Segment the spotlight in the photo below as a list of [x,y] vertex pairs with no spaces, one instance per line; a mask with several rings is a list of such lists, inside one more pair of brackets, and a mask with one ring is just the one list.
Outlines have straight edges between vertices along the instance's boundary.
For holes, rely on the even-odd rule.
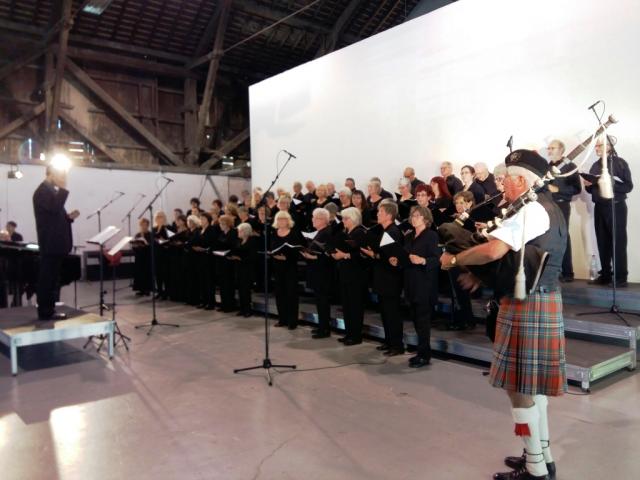
[[16,179],[18,180],[24,177],[23,172],[20,171],[18,166],[14,165],[11,165],[10,170],[7,175],[9,179]]
[[113,0],[90,0],[84,5],[83,10],[84,12],[95,15],[101,15],[108,7]]
[[69,171],[72,165],[71,161],[68,156],[62,153],[56,153],[51,160],[50,165],[53,169],[60,171],[65,172],[65,173]]

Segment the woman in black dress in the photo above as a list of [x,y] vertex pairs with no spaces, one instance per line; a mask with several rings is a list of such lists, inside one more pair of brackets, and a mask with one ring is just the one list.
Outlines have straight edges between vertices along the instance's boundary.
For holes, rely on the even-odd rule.
[[199,215],[190,214],[187,219],[188,237],[185,243],[186,297],[185,302],[190,305],[196,306],[201,304],[200,294],[199,275],[200,253],[197,248],[199,244],[200,230],[201,225]]
[[485,191],[480,185],[475,182],[475,169],[469,165],[464,165],[461,170],[461,179],[463,183],[463,191],[471,191],[474,196],[475,203],[478,204],[482,203],[485,199]]
[[171,301],[182,302],[186,301],[186,274],[185,270],[186,260],[185,245],[189,238],[189,231],[187,225],[187,218],[183,215],[178,215],[175,220],[175,234],[169,239],[168,246],[168,261],[169,265],[168,286],[168,294]]
[[240,309],[238,316],[250,317],[252,315],[251,302],[251,289],[253,284],[256,269],[255,265],[259,259],[258,257],[259,243],[260,239],[253,234],[252,226],[248,223],[242,223],[237,227],[238,239],[238,243],[229,256],[229,260],[234,261],[236,283],[238,290]]
[[[234,263],[226,256],[216,256],[216,264],[217,276],[220,287],[221,305],[220,310],[226,313],[233,311],[236,307],[235,296]],[[237,246],[237,233],[234,227],[234,218],[229,215],[222,215],[219,219],[219,232],[217,238],[216,250],[223,251],[230,251]]]
[[213,310],[216,304],[215,295],[215,265],[212,252],[216,247],[217,235],[219,231],[216,226],[212,224],[212,216],[206,212],[202,212],[199,217],[201,226],[199,236],[193,247],[198,261],[198,281],[200,293],[197,308],[201,308],[207,310]]
[[443,223],[452,221],[452,216],[454,212],[452,197],[449,191],[444,177],[437,176],[432,178],[430,182],[430,185],[434,193],[434,201],[431,210],[432,210],[433,222],[437,228]]
[[345,228],[341,235],[334,242],[335,246],[332,256],[335,261],[336,259],[345,326],[345,336],[338,340],[347,346],[356,345],[362,343],[362,330],[367,289],[368,269],[368,260],[361,255],[360,249],[366,246],[367,240],[367,233],[361,224],[362,218],[360,210],[355,207],[350,207],[342,211],[342,219]]
[[[298,306],[298,284],[297,265],[299,257],[299,249],[284,247],[276,253],[271,255],[274,275],[276,303],[279,319],[277,326],[282,327],[286,326],[291,330],[297,328],[299,311]],[[288,212],[278,212],[274,219],[274,230],[271,236],[270,252],[286,244],[302,246],[303,242],[301,235],[294,228],[294,224]]]
[[360,190],[354,190],[352,193],[351,199],[353,207],[357,208],[361,215],[361,223],[365,228],[369,228],[375,224],[374,217],[371,216],[371,211],[369,210],[367,201],[364,193]]
[[411,182],[406,178],[404,177],[400,179],[398,186],[398,192],[396,195],[398,206],[398,217],[401,222],[408,221],[411,208],[416,205],[416,200],[411,192]]
[[146,218],[139,219],[139,232],[135,235],[134,239],[131,243],[134,254],[134,278],[132,288],[138,296],[149,295],[152,286],[150,258],[150,243],[151,239],[150,232],[150,221]]
[[404,297],[409,306],[410,317],[413,322],[418,338],[417,354],[409,360],[409,367],[418,368],[429,364],[431,356],[430,343],[430,327],[432,312],[438,296],[438,276],[440,251],[438,247],[438,235],[431,227],[433,220],[430,210],[424,207],[416,206],[411,209],[410,221],[414,229],[405,239],[405,249],[409,255],[409,262],[404,269]]
[[156,299],[166,300],[168,297],[167,287],[168,267],[168,248],[166,243],[168,239],[167,219],[166,214],[162,211],[157,211],[154,216],[154,224],[153,229],[155,244],[156,295]]

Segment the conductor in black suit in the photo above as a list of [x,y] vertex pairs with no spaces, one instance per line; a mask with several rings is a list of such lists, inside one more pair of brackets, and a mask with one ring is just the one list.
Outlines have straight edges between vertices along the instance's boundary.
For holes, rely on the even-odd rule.
[[66,188],[66,171],[49,166],[46,170],[46,178],[35,191],[33,197],[33,202],[40,256],[37,290],[38,316],[40,320],[57,320],[64,319],[66,315],[55,312],[55,303],[59,296],[59,281],[63,259],[71,250],[73,245],[71,224],[79,215],[77,209],[68,214],[64,206],[70,192]]

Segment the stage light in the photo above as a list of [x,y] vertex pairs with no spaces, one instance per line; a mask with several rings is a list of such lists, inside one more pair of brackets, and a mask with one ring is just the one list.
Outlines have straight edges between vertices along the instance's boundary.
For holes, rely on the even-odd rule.
[[24,177],[23,172],[20,171],[18,166],[14,165],[10,165],[10,170],[7,175],[9,179],[15,179],[19,180]]
[[59,171],[68,172],[72,165],[72,163],[68,156],[62,153],[56,153],[53,157],[50,163],[51,168]]
[[44,152],[41,152],[39,156],[40,161],[44,161],[46,160],[46,156]]

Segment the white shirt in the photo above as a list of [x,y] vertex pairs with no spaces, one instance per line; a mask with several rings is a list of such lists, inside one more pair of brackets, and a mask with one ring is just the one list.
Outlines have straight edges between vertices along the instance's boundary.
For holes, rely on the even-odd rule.
[[544,234],[550,227],[550,218],[544,207],[539,202],[531,202],[526,205],[515,215],[503,221],[502,226],[490,233],[491,237],[501,240],[507,244],[514,251],[519,251],[523,243],[523,228],[525,229],[524,236],[524,244]]

